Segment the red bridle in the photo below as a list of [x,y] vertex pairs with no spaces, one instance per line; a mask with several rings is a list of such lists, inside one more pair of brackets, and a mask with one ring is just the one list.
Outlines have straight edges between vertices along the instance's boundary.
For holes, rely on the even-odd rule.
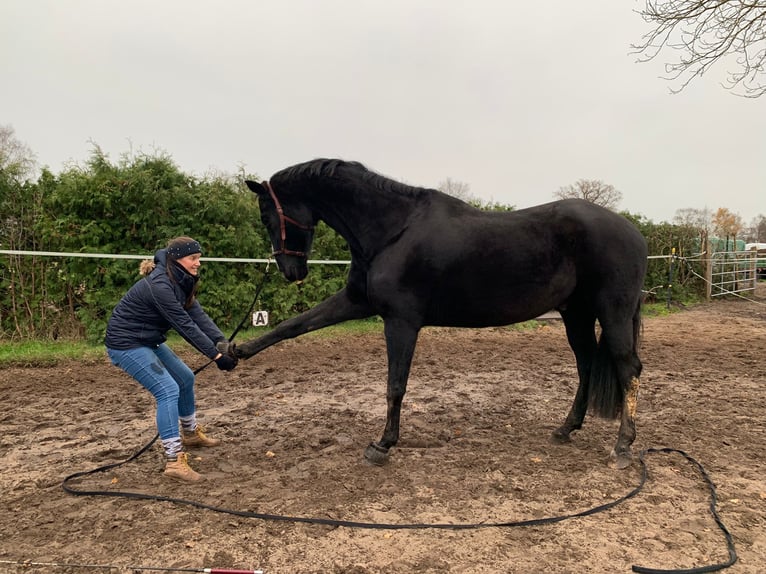
[[272,256],[283,254],[303,257],[307,256],[306,252],[289,250],[286,247],[286,224],[288,222],[302,230],[309,231],[313,230],[313,225],[305,225],[284,214],[283,209],[269,181],[265,181],[264,184],[270,195],[274,203],[279,218],[280,230],[280,244],[278,249],[272,252]]

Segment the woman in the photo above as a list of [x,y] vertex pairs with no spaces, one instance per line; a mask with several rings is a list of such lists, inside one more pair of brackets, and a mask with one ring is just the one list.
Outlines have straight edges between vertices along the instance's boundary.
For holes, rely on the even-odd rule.
[[105,342],[110,360],[151,392],[156,401],[156,422],[167,460],[164,472],[167,476],[186,481],[198,481],[203,477],[190,467],[184,447],[213,447],[221,441],[208,437],[197,423],[194,390],[194,372],[165,344],[167,331],[173,327],[188,343],[215,362],[220,370],[230,371],[238,364],[232,346],[196,300],[201,251],[200,243],[189,237],[178,237],[169,242],[167,248],[157,251],[153,261],[142,261],[141,274],[145,276],[134,284],[115,307],[108,323]]

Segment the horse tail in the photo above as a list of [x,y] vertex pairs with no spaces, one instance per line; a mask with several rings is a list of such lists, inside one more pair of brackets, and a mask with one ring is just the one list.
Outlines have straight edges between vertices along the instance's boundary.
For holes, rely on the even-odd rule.
[[[609,334],[602,331],[592,363],[589,384],[589,408],[592,413],[603,418],[614,419],[620,415],[625,395],[625,386],[631,382],[628,376],[626,381],[620,379],[614,355],[609,346]],[[632,376],[639,377],[641,370],[641,362],[637,358],[642,327],[641,312],[642,301],[640,297],[632,318],[632,350],[636,362]],[[634,359],[630,359],[632,365]]]

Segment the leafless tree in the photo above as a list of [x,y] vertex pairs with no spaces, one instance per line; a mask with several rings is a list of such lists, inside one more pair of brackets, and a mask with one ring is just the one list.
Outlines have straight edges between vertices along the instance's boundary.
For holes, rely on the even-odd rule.
[[466,183],[454,180],[448,177],[444,181],[440,182],[437,189],[447,194],[467,202],[475,201],[475,199],[470,192],[470,185]]
[[632,46],[641,61],[653,60],[665,47],[678,52],[678,61],[665,64],[667,79],[678,82],[679,87],[671,88],[671,92],[680,92],[694,79],[701,76],[720,60],[732,60],[723,86],[742,96],[756,98],[766,93],[766,0],[645,0],[645,7],[638,11],[645,21],[652,25],[653,29],[642,37],[642,41]]
[[606,184],[600,180],[590,180],[580,179],[576,183],[565,187],[561,187],[553,196],[559,199],[574,198],[580,198],[613,210],[617,209],[622,199],[622,193],[616,189],[612,185]]
[[752,220],[748,230],[746,240],[750,242],[761,243],[766,243],[766,215],[760,214]]
[[703,251],[713,230],[713,219],[711,211],[707,207],[703,209],[685,208],[677,209],[672,223],[680,227],[684,227],[696,230],[699,238],[699,244]]
[[27,145],[16,138],[14,129],[10,126],[6,125],[0,125],[0,173],[5,177],[11,178],[18,181],[24,181],[32,176],[36,165],[35,157],[31,150]]
[[712,221],[712,212],[707,208],[702,209],[690,208],[677,209],[673,219],[673,223],[680,226],[690,227],[704,231],[711,231]]

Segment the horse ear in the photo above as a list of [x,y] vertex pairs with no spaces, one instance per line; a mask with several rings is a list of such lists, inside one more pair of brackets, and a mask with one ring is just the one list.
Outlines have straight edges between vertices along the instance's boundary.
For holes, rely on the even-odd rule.
[[244,180],[249,189],[259,195],[266,192],[265,186],[261,183],[250,180]]

